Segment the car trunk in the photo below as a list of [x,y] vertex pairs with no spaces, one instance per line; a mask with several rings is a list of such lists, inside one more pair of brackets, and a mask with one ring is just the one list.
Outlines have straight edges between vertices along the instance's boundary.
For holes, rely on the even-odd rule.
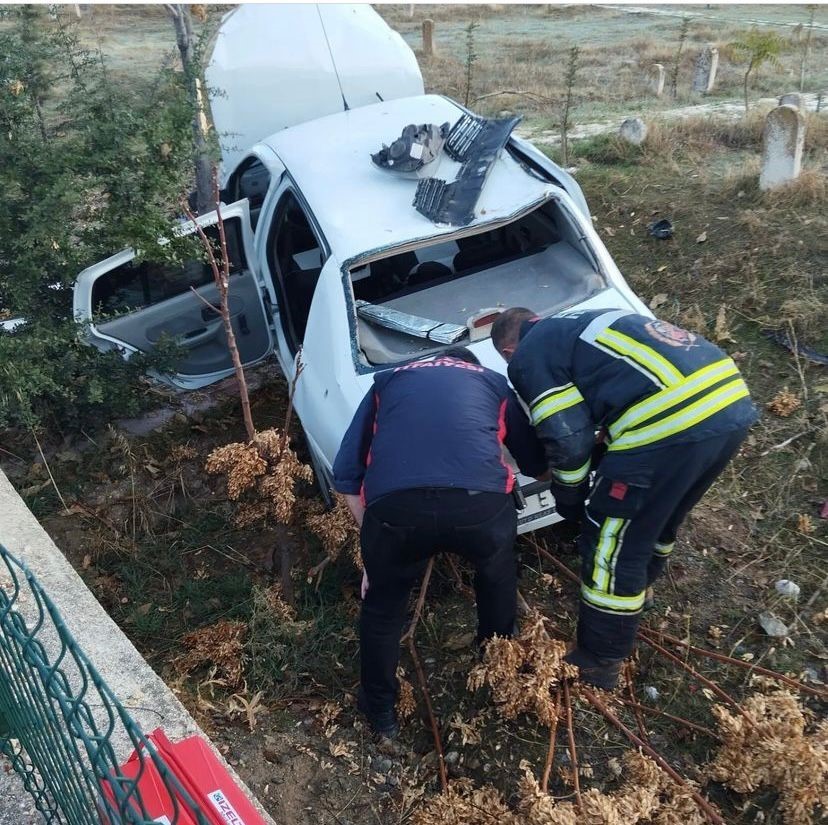
[[[379,307],[443,325],[465,327],[471,317],[491,308],[525,305],[543,316],[583,302],[608,286],[576,224],[554,197],[505,225],[424,244],[412,250],[374,260],[350,271],[354,295],[359,303],[357,311],[359,349],[366,365],[381,366],[439,352],[447,344],[389,327],[360,307]],[[456,345],[469,344],[469,334],[459,336]]]

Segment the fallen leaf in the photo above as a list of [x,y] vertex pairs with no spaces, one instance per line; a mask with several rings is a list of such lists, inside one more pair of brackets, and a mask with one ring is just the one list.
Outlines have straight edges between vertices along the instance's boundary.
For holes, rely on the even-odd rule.
[[667,269],[667,265],[663,265],[657,269],[657,273],[660,273]]
[[615,233],[615,231],[610,227],[605,227],[604,229],[605,233],[611,237],[614,237]]
[[668,295],[665,293],[658,293],[653,297],[649,303],[649,308],[654,310],[664,304],[668,301]]
[[717,342],[730,342],[735,343],[735,340],[732,336],[727,323],[727,305],[721,304],[717,314],[714,327],[714,336]]
[[92,562],[92,558],[90,554],[85,554],[82,561],[82,569],[86,570],[91,566]]
[[707,241],[707,234],[706,232],[702,232],[696,239],[696,243],[703,243]]

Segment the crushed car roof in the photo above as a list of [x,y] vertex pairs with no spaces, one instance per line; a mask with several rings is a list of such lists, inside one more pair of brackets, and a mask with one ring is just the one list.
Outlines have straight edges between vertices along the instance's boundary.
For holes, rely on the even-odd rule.
[[[436,225],[415,210],[413,203],[418,179],[401,177],[376,167],[370,157],[383,143],[390,144],[408,124],[455,122],[465,111],[447,98],[433,94],[382,102],[332,115],[280,131],[263,141],[277,153],[305,198],[334,254],[342,261],[386,247],[455,232],[457,227]],[[501,152],[483,189],[470,227],[510,217],[525,208],[542,201],[559,188],[529,173],[506,152]]]

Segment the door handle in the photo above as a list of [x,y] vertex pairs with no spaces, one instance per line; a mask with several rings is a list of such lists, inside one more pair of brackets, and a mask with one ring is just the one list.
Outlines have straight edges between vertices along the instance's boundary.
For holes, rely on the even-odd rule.
[[222,321],[217,321],[209,325],[186,332],[179,340],[179,344],[186,348],[194,348],[203,344],[215,337],[222,327]]

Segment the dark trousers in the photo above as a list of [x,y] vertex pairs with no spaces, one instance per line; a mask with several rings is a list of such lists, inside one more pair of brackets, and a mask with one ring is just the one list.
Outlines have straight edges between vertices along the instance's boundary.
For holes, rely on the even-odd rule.
[[429,559],[438,552],[447,551],[459,554],[474,565],[479,641],[494,635],[508,636],[512,633],[516,615],[517,559],[514,550],[517,522],[512,496],[504,493],[470,493],[464,489],[424,488],[392,493],[370,504],[365,513],[361,533],[361,552],[370,587],[363,602],[360,619],[361,681],[364,701],[372,714],[389,710],[395,705],[398,689],[396,671],[399,659],[399,647],[411,589],[422,577]]
[[672,550],[678,528],[733,457],[746,435],[745,429],[696,442],[643,451],[627,456],[622,453],[608,453],[599,466],[579,543],[582,560],[582,584],[577,644],[599,658],[623,659],[632,652],[647,587],[661,574]]

